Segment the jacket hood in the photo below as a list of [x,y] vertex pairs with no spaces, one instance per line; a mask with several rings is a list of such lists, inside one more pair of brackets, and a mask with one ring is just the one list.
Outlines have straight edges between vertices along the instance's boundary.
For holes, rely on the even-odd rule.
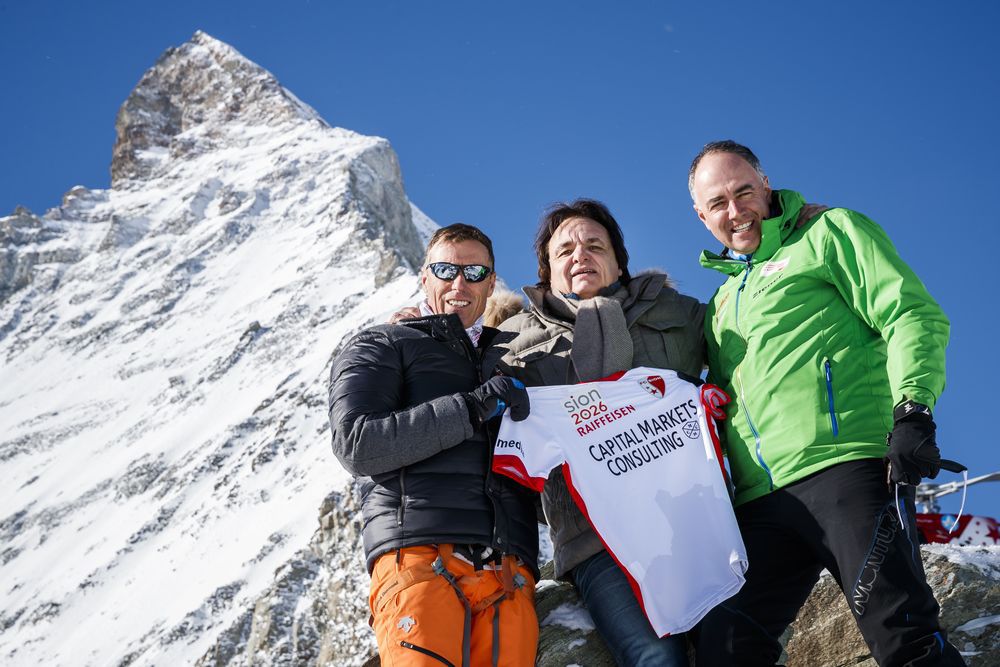
[[[759,247],[753,253],[752,261],[756,263],[769,260],[795,230],[799,213],[805,203],[800,193],[790,190],[774,190],[772,205],[780,210],[778,214],[761,222],[761,241]],[[700,262],[702,266],[720,271],[729,275],[734,275],[739,273],[746,267],[746,263],[706,250],[701,253]]]
[[498,327],[500,323],[512,316],[525,311],[525,303],[521,296],[502,285],[498,282],[493,293],[487,300],[484,316],[484,325],[490,327]]

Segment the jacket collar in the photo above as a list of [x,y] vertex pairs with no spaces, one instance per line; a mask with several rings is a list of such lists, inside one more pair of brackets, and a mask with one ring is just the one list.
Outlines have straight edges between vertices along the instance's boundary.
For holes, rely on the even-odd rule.
[[419,331],[437,340],[460,340],[468,337],[458,314],[450,313],[448,314],[436,314],[405,320],[399,324]]
[[[399,325],[417,330],[438,341],[456,343],[463,340],[469,340],[465,329],[458,315],[453,314],[433,315],[401,321]],[[480,355],[484,374],[491,375],[500,358],[506,350],[502,347],[514,339],[518,335],[514,332],[501,331],[492,327],[484,326],[480,337],[478,346],[472,346]]]
[[[789,190],[777,190],[772,193],[772,210],[777,209],[777,214],[761,222],[761,243],[750,259],[753,264],[769,260],[795,230],[798,215],[804,204],[802,196],[797,192]],[[746,268],[748,263],[706,250],[701,253],[700,262],[702,266],[720,271],[729,275],[737,275]]]
[[[627,315],[637,304],[651,306],[668,282],[668,277],[664,274],[651,272],[634,276],[625,288],[627,293],[622,301],[622,308]],[[545,296],[551,290],[537,286],[527,286],[522,289],[528,299],[531,309],[536,312],[541,319],[565,326],[567,321],[555,314],[545,302]],[[599,296],[611,296],[614,291],[609,288],[605,288],[598,293]]]

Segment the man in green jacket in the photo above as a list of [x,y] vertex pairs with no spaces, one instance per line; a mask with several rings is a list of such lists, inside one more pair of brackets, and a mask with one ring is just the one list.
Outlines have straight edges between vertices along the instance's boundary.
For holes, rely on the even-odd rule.
[[964,665],[938,623],[939,610],[922,568],[914,519],[913,487],[923,477],[935,477],[941,463],[931,411],[944,386],[948,320],[878,225],[853,210],[831,208],[801,225],[797,221],[804,199],[792,190],[773,191],[754,153],[731,140],[709,143],[692,162],[688,183],[698,216],[724,247],[720,253],[703,252],[701,263],[728,276],[709,304],[705,324],[710,380],[732,395],[723,434],[735,489],[736,510],[750,561],[745,588],[704,619],[698,645],[698,665],[774,665],[781,653],[778,638],[795,617],[825,567],[838,581],[873,656],[880,665]]

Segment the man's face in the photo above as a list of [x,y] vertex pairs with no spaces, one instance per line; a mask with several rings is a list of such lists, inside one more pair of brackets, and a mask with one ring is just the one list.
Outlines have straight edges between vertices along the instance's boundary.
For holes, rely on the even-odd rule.
[[766,176],[762,178],[746,160],[732,153],[718,152],[703,157],[696,170],[693,183],[694,207],[699,217],[714,237],[728,248],[740,253],[752,253],[759,247],[761,239],[761,221],[768,217],[771,192]]
[[[460,318],[464,327],[469,328],[484,313],[487,299],[493,292],[496,278],[493,272],[486,279],[475,283],[467,281],[460,270],[452,281],[440,280],[425,266],[421,273],[421,282],[431,310],[436,314],[456,313]],[[467,240],[455,243],[444,241],[435,244],[428,253],[426,265],[437,262],[447,262],[459,265],[483,265],[492,268],[487,248],[477,241]]]
[[558,227],[548,243],[549,265],[552,291],[564,294],[572,292],[583,298],[590,298],[596,295],[601,289],[614,283],[622,274],[617,262],[608,233],[604,227],[589,218],[574,217],[566,220]]

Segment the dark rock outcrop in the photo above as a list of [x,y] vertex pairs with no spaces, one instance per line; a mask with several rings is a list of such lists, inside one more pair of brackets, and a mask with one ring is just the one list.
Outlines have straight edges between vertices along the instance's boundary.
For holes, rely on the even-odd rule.
[[[148,179],[162,160],[181,158],[198,144],[211,143],[221,138],[228,127],[241,123],[256,125],[276,125],[290,119],[312,120],[325,125],[315,112],[284,89],[271,73],[243,57],[231,47],[198,30],[188,43],[167,50],[145,74],[119,110],[115,125],[117,137],[111,167],[112,187],[118,186],[124,179]],[[200,127],[205,130],[201,137],[180,135]]]
[[18,205],[12,215],[0,218],[0,305],[12,294],[32,282],[33,274],[36,266],[49,263],[66,264],[78,261],[81,255],[80,249],[56,243],[46,243],[58,240],[62,231],[51,225],[45,225],[42,220],[25,208]]
[[367,617],[366,594],[368,578],[362,555],[359,509],[353,493],[331,493],[321,504],[319,521],[320,525],[307,548],[300,551],[275,573],[275,582],[235,624],[223,631],[214,645],[198,660],[197,665],[358,665],[374,654],[374,640],[364,621]]
[[[941,607],[941,620],[952,644],[962,651],[970,667],[1000,665],[1000,547],[968,547],[933,545],[922,548],[923,561],[928,580]],[[788,667],[800,667],[854,665],[875,666],[842,593],[833,578],[826,573],[817,585],[789,632],[786,648]]]
[[[361,554],[360,527],[355,499],[351,495],[331,494],[320,509],[321,526],[301,561],[309,566],[292,564],[277,573],[275,585],[259,602],[246,624],[223,635],[231,647],[223,660],[203,658],[202,664],[280,664],[359,665],[377,667],[373,636],[367,626],[367,579]],[[935,546],[924,547],[922,554],[929,581],[942,607],[942,622],[952,642],[963,652],[970,667],[1000,665],[1000,547]],[[825,573],[785,637],[786,652],[781,661],[790,667],[865,665],[875,667],[839,588],[830,576]],[[536,592],[536,608],[541,627],[537,663],[541,667],[563,667],[574,664],[586,667],[614,667],[614,661],[572,586],[552,579],[552,564],[544,565]],[[284,606],[273,603],[289,590],[299,591],[300,599],[289,598]],[[265,631],[271,632],[267,645],[253,639]],[[266,662],[252,663],[253,656],[269,656]],[[288,611],[307,609],[312,618]],[[293,656],[310,656],[302,662]],[[289,580],[297,577],[297,583],[290,587]]]

